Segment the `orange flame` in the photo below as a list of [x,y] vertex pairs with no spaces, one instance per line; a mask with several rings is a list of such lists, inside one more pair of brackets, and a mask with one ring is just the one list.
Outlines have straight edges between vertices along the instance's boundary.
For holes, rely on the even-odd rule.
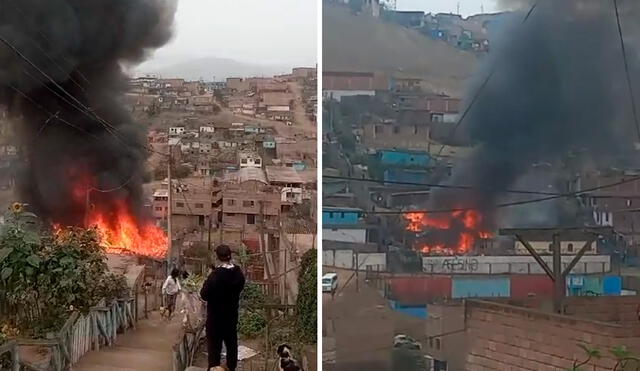
[[449,213],[443,213],[436,217],[429,215],[423,212],[408,212],[404,216],[408,223],[406,229],[412,232],[421,232],[428,229],[447,230],[454,228],[458,233],[457,242],[452,246],[439,242],[434,242],[426,244],[418,242],[415,246],[416,249],[426,254],[451,255],[471,252],[474,247],[477,239],[488,239],[492,238],[492,234],[485,230],[480,230],[483,219],[482,214],[476,210],[459,210]]
[[101,244],[111,253],[121,253],[128,252],[141,255],[153,257],[165,257],[168,247],[168,238],[166,234],[162,229],[150,222],[144,222],[140,226],[124,201],[120,200],[115,203],[116,211],[113,216],[96,209],[92,210],[88,217],[88,226],[97,228],[98,234],[101,240]]

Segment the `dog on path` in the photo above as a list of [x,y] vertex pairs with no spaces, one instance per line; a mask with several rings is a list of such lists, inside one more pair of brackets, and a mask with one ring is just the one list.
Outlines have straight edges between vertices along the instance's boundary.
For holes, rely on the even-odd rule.
[[277,353],[279,357],[279,362],[278,366],[280,371],[303,371],[303,370],[298,361],[293,358],[291,353],[291,347],[286,344],[281,344],[277,349]]

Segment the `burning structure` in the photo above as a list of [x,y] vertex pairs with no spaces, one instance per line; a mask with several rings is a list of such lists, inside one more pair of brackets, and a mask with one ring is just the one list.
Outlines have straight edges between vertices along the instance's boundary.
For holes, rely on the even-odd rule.
[[[622,1],[618,10],[624,36],[619,34],[614,3],[595,0],[560,1],[520,1],[506,2],[523,10],[502,33],[503,39],[495,41],[492,51],[486,59],[466,100],[468,113],[457,131],[472,138],[474,149],[470,156],[456,164],[448,184],[471,186],[474,190],[436,189],[430,199],[429,210],[471,210],[440,213],[410,213],[406,215],[409,230],[420,233],[416,248],[429,252],[443,250],[456,253],[468,253],[470,240],[492,231],[497,227],[577,225],[575,200],[564,198],[548,198],[549,194],[575,191],[567,185],[575,181],[579,173],[589,167],[633,167],[634,141],[640,141],[640,128],[634,116],[625,71],[624,58],[628,58],[632,88],[639,92],[638,33],[640,4]],[[548,193],[544,195],[522,194],[506,191],[515,188]],[[537,199],[541,200],[509,208],[499,207],[505,203]],[[621,49],[621,37],[625,42],[626,56]],[[477,227],[469,228],[471,218]],[[545,164],[546,170],[540,171],[540,164]]]
[[96,227],[108,247],[128,250],[145,255],[162,256],[167,249],[167,236],[145,215],[142,187],[147,150],[144,129],[136,125],[121,104],[122,97],[128,86],[123,68],[141,61],[151,51],[169,41],[176,5],[175,0],[46,0],[11,1],[4,3],[0,18],[0,104],[7,105],[20,137],[23,150],[23,164],[20,170],[18,187],[21,198],[28,203],[40,217],[55,225],[91,225]]

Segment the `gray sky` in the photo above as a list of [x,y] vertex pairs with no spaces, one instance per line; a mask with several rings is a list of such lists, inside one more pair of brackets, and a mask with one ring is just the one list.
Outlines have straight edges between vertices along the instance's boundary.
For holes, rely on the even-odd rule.
[[460,3],[460,12],[464,17],[471,15],[480,13],[481,7],[484,4],[484,10],[486,13],[498,11],[496,0],[397,0],[397,6],[398,10],[423,10],[427,12],[438,13],[442,12],[445,13],[455,13],[457,8],[457,4]]
[[208,56],[232,59],[253,64],[266,64],[288,66],[312,66],[316,65],[317,43],[317,0],[179,0],[176,19],[174,40],[156,52],[140,69],[159,67],[184,61],[185,59],[200,58]]

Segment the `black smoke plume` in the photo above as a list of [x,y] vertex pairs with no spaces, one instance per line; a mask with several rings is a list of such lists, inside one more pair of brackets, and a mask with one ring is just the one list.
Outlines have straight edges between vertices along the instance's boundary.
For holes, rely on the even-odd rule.
[[18,179],[20,196],[44,219],[70,225],[82,224],[85,209],[84,200],[88,188],[107,189],[120,188],[112,192],[91,192],[91,202],[109,210],[117,199],[126,202],[131,211],[141,216],[143,203],[142,186],[145,160],[148,155],[144,129],[132,119],[122,103],[122,97],[128,86],[123,66],[139,63],[153,50],[163,45],[170,39],[176,6],[175,0],[1,0],[0,6],[0,48],[0,105],[6,105],[15,124],[23,149],[24,166]]
[[[631,166],[628,160],[635,156],[633,146],[639,139],[632,113],[615,14],[612,1],[589,0],[502,1],[521,10],[502,31],[500,40],[492,40],[492,51],[482,65],[478,78],[468,93],[467,102],[477,94],[477,98],[459,130],[472,138],[475,144],[473,153],[454,168],[451,183],[476,186],[482,190],[473,193],[454,191],[437,191],[432,198],[431,209],[452,207],[475,207],[483,210],[487,228],[495,227],[498,216],[496,205],[502,202],[545,197],[533,195],[510,195],[503,190],[516,188],[552,192],[564,191],[560,184],[564,178],[587,164],[599,166]],[[638,33],[640,3],[633,1],[620,1],[620,13],[635,93],[640,94],[640,72],[638,68]],[[508,209],[510,221],[525,224],[552,224],[558,222],[562,200]],[[492,70],[496,70],[484,88],[480,87]],[[538,4],[524,23],[524,17],[534,3]]]

